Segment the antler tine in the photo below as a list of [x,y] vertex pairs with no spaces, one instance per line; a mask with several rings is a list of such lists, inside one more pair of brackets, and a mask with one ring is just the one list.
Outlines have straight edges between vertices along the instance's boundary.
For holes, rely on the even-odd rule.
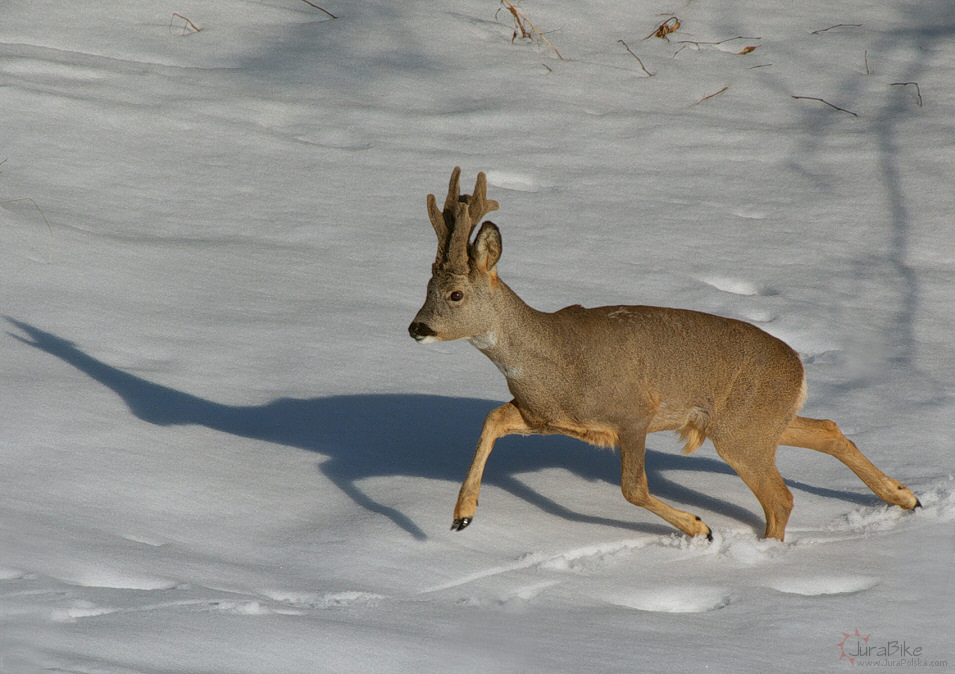
[[449,213],[452,217],[456,210],[456,206],[460,199],[460,177],[461,171],[460,167],[455,167],[450,178],[448,194],[444,206],[444,211],[446,218]]
[[454,219],[455,224],[450,236],[447,259],[455,273],[467,274],[468,270],[468,246],[471,234],[476,223],[470,216],[467,200],[463,199],[456,204]]
[[467,200],[469,208],[469,213],[473,223],[472,227],[480,223],[481,219],[488,213],[499,209],[499,203],[495,200],[489,200],[486,198],[487,188],[487,179],[484,172],[480,172],[477,177],[474,192]]
[[427,197],[427,208],[430,219],[438,239],[438,250],[436,262],[440,262],[444,255],[448,239],[449,231],[444,215],[438,208],[435,195],[429,194]]
[[459,201],[460,185],[460,167],[455,167],[450,178],[449,187],[443,210],[438,209],[436,197],[432,194],[427,195],[427,210],[438,240],[438,249],[435,263],[439,264],[444,260],[449,240],[450,234],[454,227],[457,207]]

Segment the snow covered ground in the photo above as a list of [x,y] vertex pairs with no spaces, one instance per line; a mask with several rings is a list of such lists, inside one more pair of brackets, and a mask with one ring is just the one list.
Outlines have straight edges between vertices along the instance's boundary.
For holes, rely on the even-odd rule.
[[[20,2],[0,9],[0,423],[0,672],[222,672],[847,671],[868,663],[889,670],[950,671],[955,665],[955,349],[955,4],[951,0],[767,3],[750,0],[605,1],[525,0],[519,8],[551,41],[512,39],[513,19],[495,0],[318,1],[336,20],[301,0]],[[465,342],[419,347],[405,332],[423,297],[436,242],[423,206],[428,191],[442,195],[454,165],[462,165],[467,186],[485,169],[505,244],[500,273],[529,304],[549,311],[568,304],[648,303],[698,309],[753,321],[803,353],[811,386],[807,415],[836,419],[874,463],[915,490],[925,507],[914,513],[887,507],[838,462],[807,450],[780,448],[779,465],[797,501],[785,543],[763,541],[760,505],[709,445],[685,458],[669,435],[650,436],[650,490],[713,526],[715,541],[690,540],[621,498],[616,455],[562,438],[507,438],[491,455],[476,521],[463,533],[449,532],[454,501],[485,413],[508,395],[498,370]],[[671,15],[681,24],[668,40],[646,36]]]

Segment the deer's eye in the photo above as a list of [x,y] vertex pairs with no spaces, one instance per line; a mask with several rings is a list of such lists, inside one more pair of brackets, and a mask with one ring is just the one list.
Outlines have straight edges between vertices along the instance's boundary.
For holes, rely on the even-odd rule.
[[460,302],[464,296],[463,292],[459,290],[455,290],[450,293],[449,297],[450,301],[455,302]]

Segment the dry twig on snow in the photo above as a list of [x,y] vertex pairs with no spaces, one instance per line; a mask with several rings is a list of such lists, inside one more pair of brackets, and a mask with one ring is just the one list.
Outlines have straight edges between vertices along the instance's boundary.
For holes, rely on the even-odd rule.
[[[48,256],[48,262],[52,262],[52,253],[54,241],[54,236],[52,228],[44,213],[34,199],[27,197],[23,198],[18,198],[2,201],[0,201],[0,206],[21,202],[30,202],[39,214],[48,228],[50,236],[50,244]],[[4,162],[0,162],[1,165]]]
[[188,31],[190,29],[197,33],[202,31],[202,28],[198,27],[190,20],[182,15],[178,13],[173,13],[171,19],[170,24],[170,28],[171,28],[176,18],[180,19],[184,22],[182,35],[185,35]]
[[834,29],[839,28],[845,27],[850,28],[862,27],[863,24],[846,24],[840,23],[823,29],[819,29],[811,31],[810,34],[820,34]]
[[677,16],[670,16],[648,35],[643,39],[645,40],[654,37],[660,38],[669,41],[667,36],[679,29],[681,23]]
[[527,18],[510,0],[501,0],[501,6],[511,14],[515,22],[514,32],[512,36],[512,42],[518,38],[533,40],[535,39],[535,35],[547,45],[557,56],[560,60],[564,60],[562,56],[559,52],[541,31],[531,22]]
[[917,102],[918,107],[922,107],[923,101],[918,83],[916,82],[895,82],[889,86],[907,86],[912,85],[916,88]]
[[313,3],[308,0],[302,0],[307,4],[316,9],[320,10],[333,19],[339,18],[327,10]]
[[622,44],[631,55],[636,59],[639,64],[641,68],[648,76],[652,77],[653,73],[649,72],[644,65],[642,61],[632,50],[629,46],[624,40],[621,39],[617,41]]
[[[761,37],[754,37],[739,36],[713,42],[703,42],[688,40],[682,40],[677,43],[683,45],[674,56],[687,47],[691,45],[698,49],[702,46],[718,46],[731,41],[740,40],[761,40]],[[756,50],[758,45],[753,46],[747,46],[737,53],[740,55],[746,55]]]
[[794,99],[807,100],[813,100],[821,102],[828,106],[840,111],[844,112],[856,117],[860,116],[856,113],[848,110],[835,105],[821,98],[816,97],[802,96],[793,95],[792,98]]
[[696,105],[720,95],[729,89],[729,84],[720,90],[712,94],[706,95],[695,104]]

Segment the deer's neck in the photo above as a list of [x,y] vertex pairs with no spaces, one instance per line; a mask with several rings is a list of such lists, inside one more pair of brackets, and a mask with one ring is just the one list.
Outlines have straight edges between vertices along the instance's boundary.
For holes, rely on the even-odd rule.
[[502,281],[498,280],[498,286],[493,302],[492,318],[485,333],[471,337],[469,341],[493,362],[508,380],[518,380],[537,363],[548,360],[552,355],[551,325],[548,319],[551,315],[534,309],[527,304]]

